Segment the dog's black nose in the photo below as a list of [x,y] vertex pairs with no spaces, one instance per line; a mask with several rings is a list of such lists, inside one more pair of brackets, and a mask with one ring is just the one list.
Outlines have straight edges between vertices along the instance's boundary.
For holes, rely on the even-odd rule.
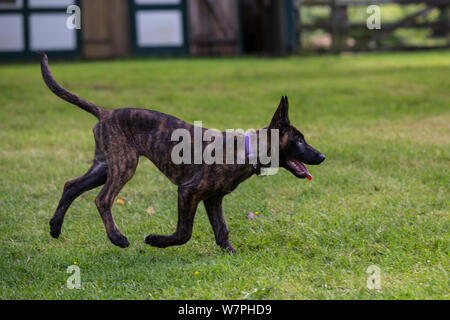
[[326,158],[324,154],[320,154],[319,157],[319,163],[323,162],[325,159]]

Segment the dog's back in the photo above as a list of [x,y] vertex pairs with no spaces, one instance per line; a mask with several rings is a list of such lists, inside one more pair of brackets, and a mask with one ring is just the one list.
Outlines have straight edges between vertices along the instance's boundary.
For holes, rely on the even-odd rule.
[[191,178],[194,173],[195,165],[185,164],[175,165],[171,159],[171,150],[179,142],[171,140],[174,130],[181,129],[186,129],[192,138],[194,135],[194,126],[179,119],[161,112],[143,109],[129,108],[124,108],[104,112],[95,126],[93,131],[97,145],[107,158],[110,149],[117,150],[116,144],[125,145],[129,146],[134,149],[138,156],[144,156],[151,160],[159,170],[163,172],[174,184],[180,185]]

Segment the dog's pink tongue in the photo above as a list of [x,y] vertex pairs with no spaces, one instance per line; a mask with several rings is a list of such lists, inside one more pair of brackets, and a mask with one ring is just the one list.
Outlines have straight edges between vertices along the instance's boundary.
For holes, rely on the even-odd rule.
[[302,167],[304,170],[305,175],[306,173],[306,178],[310,181],[312,181],[312,177],[311,175],[304,165],[302,163]]
[[295,170],[300,171],[300,174],[305,174],[305,177],[310,181],[312,181],[312,177],[311,175],[304,165],[300,162],[296,160],[292,160],[294,161],[289,161],[290,165],[291,163],[295,169]]

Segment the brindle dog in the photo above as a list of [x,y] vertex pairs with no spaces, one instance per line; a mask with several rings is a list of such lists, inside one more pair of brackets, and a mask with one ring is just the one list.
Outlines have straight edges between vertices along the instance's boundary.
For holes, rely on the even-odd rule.
[[[178,222],[176,231],[171,235],[148,235],[144,242],[160,248],[187,243],[191,236],[194,218],[198,204],[203,200],[218,246],[234,254],[235,250],[229,241],[222,205],[224,196],[234,190],[239,184],[253,175],[260,173],[261,164],[251,165],[248,160],[243,164],[184,164],[176,165],[171,160],[171,150],[178,143],[170,140],[174,129],[186,128],[193,138],[194,126],[172,116],[155,111],[129,108],[114,110],[106,110],[67,91],[55,81],[49,69],[47,54],[40,52],[42,56],[41,65],[43,79],[52,92],[61,98],[96,116],[100,121],[92,128],[96,144],[94,160],[90,169],[82,176],[65,184],[61,199],[54,215],[50,222],[50,234],[55,238],[59,237],[65,214],[72,202],[83,193],[96,187],[103,186],[95,201],[97,207],[106,229],[107,234],[112,243],[123,248],[129,246],[129,241],[119,230],[113,218],[111,210],[115,199],[123,187],[134,175],[140,156],[145,156],[178,187]],[[288,98],[283,96],[270,124],[266,129],[279,129],[279,164],[299,178],[311,177],[302,163],[317,165],[324,161],[325,156],[306,143],[303,134],[290,124],[288,116]],[[203,142],[203,147],[211,142]]]

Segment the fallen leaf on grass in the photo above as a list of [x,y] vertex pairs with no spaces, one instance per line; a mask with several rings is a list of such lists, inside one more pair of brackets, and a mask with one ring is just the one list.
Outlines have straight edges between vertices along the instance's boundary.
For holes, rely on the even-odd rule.
[[156,213],[156,212],[152,206],[149,206],[146,210],[147,213],[152,214]]

